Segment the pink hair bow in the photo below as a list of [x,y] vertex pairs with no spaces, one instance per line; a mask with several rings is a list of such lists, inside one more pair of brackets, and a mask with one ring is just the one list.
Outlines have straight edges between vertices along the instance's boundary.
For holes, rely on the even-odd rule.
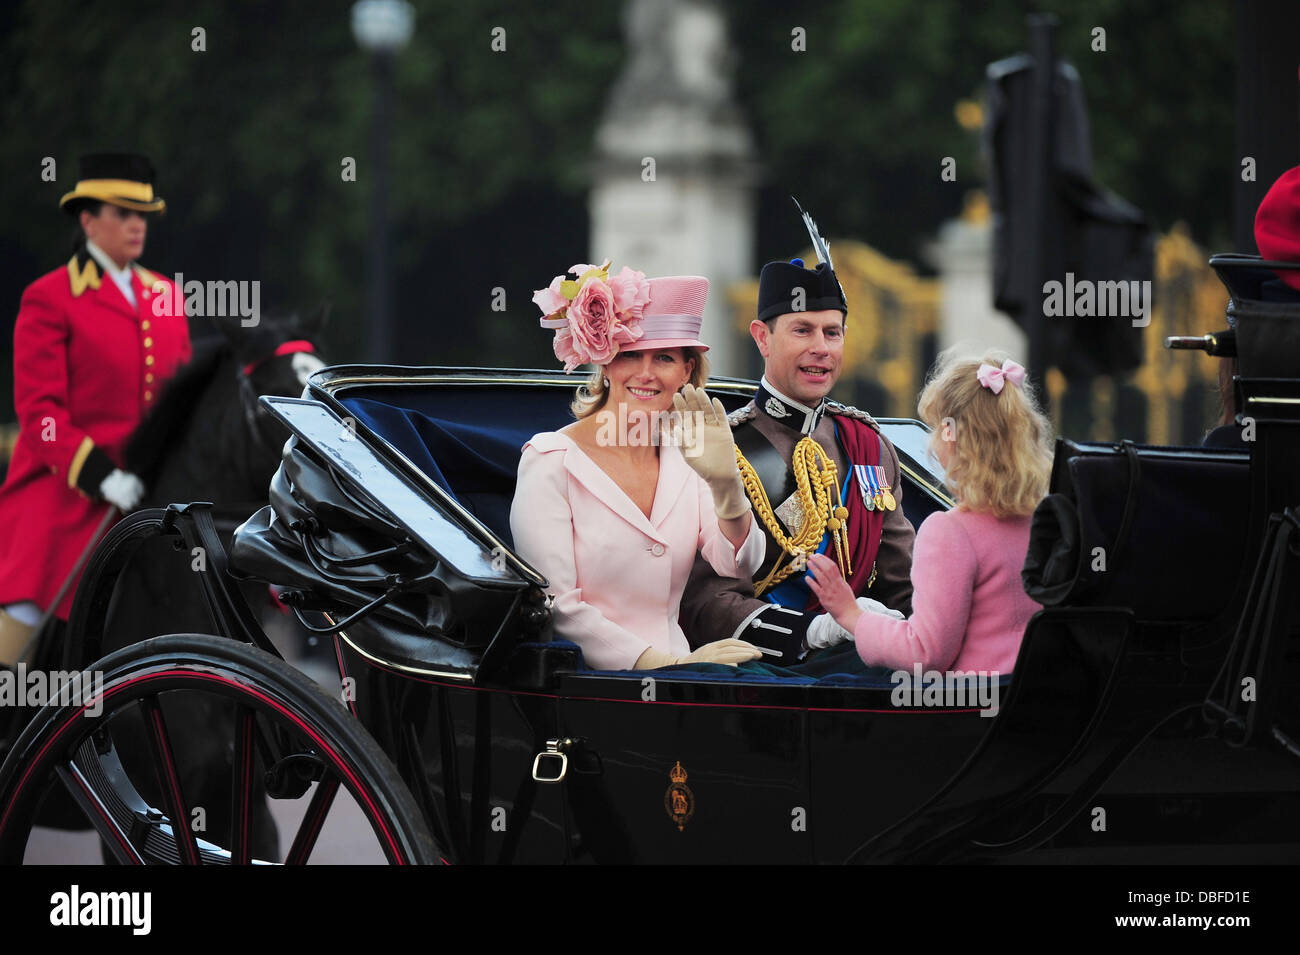
[[1000,394],[1004,387],[1005,382],[1009,381],[1018,387],[1023,385],[1026,375],[1025,367],[1014,361],[1009,359],[1003,362],[1001,368],[985,363],[981,364],[977,372],[977,379],[981,385],[992,391],[995,395]]

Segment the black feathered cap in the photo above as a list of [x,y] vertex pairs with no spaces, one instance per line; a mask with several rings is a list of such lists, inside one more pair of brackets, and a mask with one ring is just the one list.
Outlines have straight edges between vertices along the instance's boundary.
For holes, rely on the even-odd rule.
[[[797,258],[789,261],[768,262],[760,272],[757,317],[760,321],[770,321],[783,314],[801,311],[839,310],[847,315],[847,302],[837,277],[829,264],[822,262],[812,269],[805,268],[803,260]],[[796,308],[796,289],[803,289],[802,307]]]

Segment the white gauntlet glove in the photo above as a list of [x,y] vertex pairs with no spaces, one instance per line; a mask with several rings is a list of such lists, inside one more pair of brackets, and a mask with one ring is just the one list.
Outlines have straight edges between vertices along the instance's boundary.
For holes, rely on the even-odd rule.
[[[841,627],[829,613],[823,613],[814,618],[809,625],[806,635],[806,641],[810,649],[822,649],[854,640],[854,634]],[[857,605],[865,612],[879,614],[897,619],[906,619],[901,612],[890,609],[878,601],[864,596],[856,598]]]
[[822,613],[814,618],[808,627],[806,634],[806,643],[810,649],[823,649],[853,640],[853,634],[841,627],[829,613]]
[[115,468],[100,484],[99,493],[105,500],[114,505],[125,514],[137,508],[144,495],[145,489],[139,478],[134,474]]
[[731,519],[742,517],[751,507],[737,467],[734,442],[725,409],[717,398],[710,400],[704,390],[688,384],[673,398],[674,408],[681,420],[675,429],[685,460],[709,484],[718,518]]
[[866,612],[879,614],[901,620],[906,618],[902,612],[889,608],[879,601],[864,596],[856,598],[856,602],[859,607]]

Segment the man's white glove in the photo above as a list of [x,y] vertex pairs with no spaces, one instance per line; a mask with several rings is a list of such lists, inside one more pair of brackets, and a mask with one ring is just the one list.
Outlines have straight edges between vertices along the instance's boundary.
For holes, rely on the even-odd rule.
[[814,618],[808,627],[806,634],[806,643],[810,649],[823,649],[853,640],[853,634],[841,627],[829,613],[822,613]]
[[[854,640],[854,634],[841,627],[829,613],[823,613],[814,618],[809,625],[806,635],[806,641],[810,649],[822,649]],[[864,596],[856,598],[857,605],[865,612],[879,614],[898,619],[906,619],[902,613],[887,607],[878,601]]]
[[716,397],[711,401],[704,390],[688,384],[673,397],[674,409],[681,420],[674,428],[674,436],[679,440],[685,460],[709,485],[718,517],[724,519],[740,518],[751,508],[737,465],[734,441],[725,409]]
[[729,638],[703,645],[688,655],[677,657],[651,647],[646,649],[635,662],[634,669],[649,669],[691,663],[715,663],[733,666],[752,660],[759,659],[762,654],[756,647],[745,641],[733,638]]
[[889,608],[879,601],[864,596],[856,598],[857,605],[863,610],[867,612],[879,614],[901,620],[906,618],[902,612]]
[[100,483],[99,493],[105,500],[114,505],[124,513],[130,512],[138,506],[144,495],[144,485],[136,475],[119,469],[115,469]]

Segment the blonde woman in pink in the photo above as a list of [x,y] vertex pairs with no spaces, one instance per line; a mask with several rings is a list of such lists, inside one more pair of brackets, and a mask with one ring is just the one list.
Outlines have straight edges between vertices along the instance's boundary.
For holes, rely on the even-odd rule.
[[820,555],[809,560],[811,589],[840,625],[853,635],[859,655],[867,665],[911,670],[918,663],[924,669],[1012,672],[1027,622],[1039,606],[1025,594],[1020,573],[1028,546],[1031,513],[1047,491],[1052,459],[1052,428],[1031,395],[1024,368],[998,352],[977,359],[942,357],[920,397],[919,414],[932,429],[931,449],[946,472],[946,482],[958,504],[953,510],[931,514],[917,531],[912,569],[913,615],[904,620],[861,610],[834,562]]
[[578,643],[589,666],[599,669],[651,669],[674,665],[708,663],[734,666],[760,657],[760,650],[743,640],[723,639],[692,650],[678,621],[680,599],[697,553],[702,553],[719,575],[748,579],[763,562],[766,537],[754,517],[737,468],[733,439],[722,404],[704,394],[708,346],[699,338],[709,280],[698,276],[647,277],[627,267],[612,273],[608,260],[601,266],[577,265],[535,295],[546,328],[555,329],[554,352],[568,370],[590,363],[594,371],[571,405],[576,421],[559,430],[535,435],[523,448],[510,520],[516,551],[547,578],[557,635]]

